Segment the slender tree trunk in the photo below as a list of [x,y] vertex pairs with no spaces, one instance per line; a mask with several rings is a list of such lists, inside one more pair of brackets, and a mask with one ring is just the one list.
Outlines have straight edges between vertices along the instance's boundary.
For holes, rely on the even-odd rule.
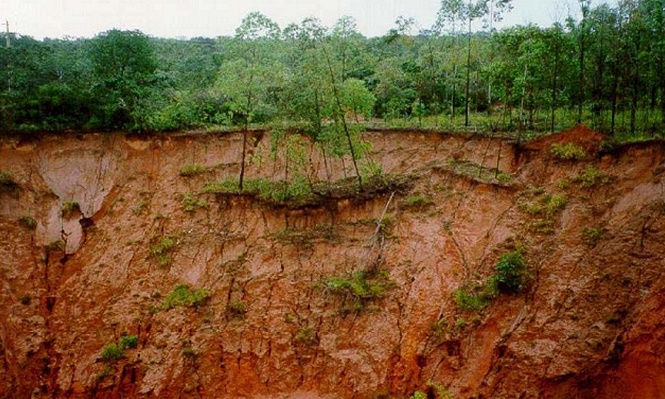
[[583,14],[580,28],[579,49],[579,89],[578,108],[578,112],[577,119],[578,123],[582,123],[583,111],[583,107],[585,100],[585,90],[584,86],[585,82],[585,63],[586,41],[586,23],[587,11],[584,5],[582,5],[582,12]]
[[615,66],[613,76],[612,90],[611,119],[611,124],[610,131],[612,136],[615,136],[616,116],[617,109],[618,83],[619,77],[618,73],[618,68]]
[[241,169],[239,179],[239,188],[242,192],[243,189],[244,177],[245,170],[246,148],[247,138],[249,127],[249,116],[246,116],[242,139],[243,143],[242,144],[242,152]]
[[471,22],[472,20],[469,16],[468,25],[468,38],[467,61],[466,79],[465,98],[465,126],[469,126],[470,101],[470,77],[471,55]]
[[551,132],[554,132],[555,128],[555,116],[557,105],[557,86],[559,67],[559,48],[558,43],[555,47],[555,55],[553,76],[552,89],[552,95],[551,118]]
[[359,189],[362,191],[363,187],[362,182],[362,177],[359,170],[357,163],[357,158],[348,125],[347,124],[343,109],[337,88],[336,81],[328,53],[324,48],[324,53],[326,57],[333,90],[333,94],[338,110],[338,118],[340,118],[343,126],[344,131],[346,136],[354,167],[358,180]]

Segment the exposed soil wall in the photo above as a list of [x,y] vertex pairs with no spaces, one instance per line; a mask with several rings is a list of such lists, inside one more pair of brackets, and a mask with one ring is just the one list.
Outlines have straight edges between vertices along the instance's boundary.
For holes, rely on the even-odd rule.
[[[373,143],[372,158],[388,174],[410,174],[407,188],[370,196],[352,196],[301,209],[279,208],[246,196],[199,194],[200,203],[191,212],[183,208],[183,195],[199,193],[205,183],[238,176],[241,134],[140,136],[124,135],[46,136],[32,142],[4,139],[0,149],[0,169],[11,172],[18,186],[0,191],[0,246],[1,398],[236,398],[240,397],[347,398],[409,397],[416,389],[443,398],[442,386],[456,398],[662,398],[665,386],[665,148],[662,142],[623,147],[599,156],[595,133],[585,131],[531,144],[518,151],[508,140],[429,133],[368,132],[365,138]],[[520,295],[501,294],[483,311],[460,311],[454,300],[455,289],[482,282],[493,272],[499,256],[517,247],[525,248],[532,278]],[[352,278],[355,272],[372,269],[383,286],[380,295],[358,299],[333,293],[330,277]],[[256,133],[247,176],[281,178],[280,160],[268,160],[270,133]],[[163,307],[165,299],[179,283],[209,291],[210,297],[196,306]],[[579,142],[589,156],[577,161],[560,161],[549,152],[552,142]],[[137,335],[138,343],[113,361],[102,357],[103,347],[119,341],[123,335]],[[352,175],[349,161],[333,161],[331,180]],[[207,166],[206,172],[188,177],[179,174],[184,165]],[[313,175],[327,179],[322,160],[312,153]],[[79,209],[63,215],[65,202],[77,201]],[[18,220],[28,215],[38,222],[34,230]],[[156,246],[167,236],[173,245],[161,253]],[[502,177],[490,171],[498,164]]]

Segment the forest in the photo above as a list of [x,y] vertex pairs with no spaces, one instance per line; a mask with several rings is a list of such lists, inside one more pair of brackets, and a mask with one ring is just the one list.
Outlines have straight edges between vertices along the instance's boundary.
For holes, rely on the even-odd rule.
[[369,127],[404,127],[501,132],[546,132],[564,129],[580,122],[615,139],[662,136],[665,128],[665,0],[621,0],[615,7],[604,3],[593,7],[590,0],[578,0],[579,15],[545,28],[534,25],[516,26],[498,30],[492,26],[512,9],[511,0],[443,0],[434,26],[423,29],[413,19],[400,17],[384,36],[368,38],[359,33],[354,18],[342,17],[330,28],[313,17],[282,28],[258,11],[246,16],[233,37],[177,39],[153,38],[139,31],[108,30],[92,38],[36,39],[16,33],[3,34],[0,51],[0,132],[24,134],[47,131],[121,131],[152,132],[192,129],[295,128],[316,138],[341,130],[347,135]]

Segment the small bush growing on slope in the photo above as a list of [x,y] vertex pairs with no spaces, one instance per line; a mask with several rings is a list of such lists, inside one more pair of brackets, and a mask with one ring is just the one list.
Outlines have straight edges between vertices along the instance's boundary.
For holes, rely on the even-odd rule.
[[531,277],[529,273],[529,266],[521,250],[516,250],[502,254],[497,263],[495,273],[489,276],[484,283],[469,287],[468,284],[459,288],[453,293],[455,302],[459,310],[480,312],[488,306],[494,298],[501,293],[514,294],[521,292],[528,283]]
[[199,289],[191,290],[184,284],[179,284],[174,287],[172,292],[167,295],[157,309],[166,311],[178,307],[193,307],[197,308],[205,303],[209,298],[211,294],[209,290],[205,289]]
[[200,208],[207,208],[209,204],[207,201],[197,198],[195,194],[187,193],[183,195],[182,200],[183,210],[187,212],[193,212]]
[[81,211],[79,203],[75,201],[71,200],[66,200],[63,204],[61,208],[61,212],[60,213],[62,217],[67,218],[72,216],[76,213]]
[[500,257],[496,267],[496,274],[491,278],[499,291],[514,294],[519,293],[525,286],[529,280],[530,276],[528,271],[529,267],[521,251],[516,250],[511,252],[505,253]]
[[101,355],[101,359],[106,362],[113,362],[122,358],[126,349],[130,349],[136,347],[138,343],[138,335],[123,335],[117,343],[112,343],[105,345],[102,351]]
[[607,184],[612,180],[611,176],[603,173],[599,170],[593,166],[589,166],[581,172],[574,176],[573,179],[574,182],[581,187],[586,188],[590,188],[596,186],[596,185]]
[[37,225],[37,223],[35,219],[30,216],[24,216],[18,219],[20,225],[30,230],[32,230],[36,229]]
[[18,188],[18,184],[15,180],[13,176],[10,172],[4,171],[6,172],[0,172],[0,192],[12,192]]
[[381,298],[385,295],[386,290],[390,288],[392,284],[388,278],[388,272],[385,270],[371,271],[361,270],[355,272],[349,277],[341,277],[339,276],[331,277],[324,281],[326,291],[351,301],[351,307],[343,307],[343,311],[359,311],[363,310],[368,302]]
[[573,143],[567,143],[563,144],[556,144],[552,145],[550,149],[550,153],[555,157],[562,160],[578,160],[582,159],[586,156],[586,152],[582,148],[577,145]]
[[169,236],[164,236],[160,238],[155,240],[154,239],[154,243],[150,248],[150,257],[154,258],[160,266],[169,266],[172,260],[170,254],[173,250],[177,244],[175,237]]

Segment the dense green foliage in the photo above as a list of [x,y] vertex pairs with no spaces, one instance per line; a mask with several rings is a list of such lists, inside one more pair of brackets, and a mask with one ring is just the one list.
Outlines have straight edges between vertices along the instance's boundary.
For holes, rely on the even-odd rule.
[[665,0],[621,0],[615,8],[604,3],[592,8],[588,1],[580,1],[581,16],[546,28],[530,25],[494,30],[491,25],[512,8],[510,0],[442,1],[437,23],[416,33],[414,20],[401,18],[384,37],[365,38],[357,31],[354,19],[344,16],[331,29],[312,18],[282,28],[260,13],[248,14],[232,38],[178,40],[151,38],[138,31],[109,30],[91,39],[47,39],[40,41],[11,32],[11,47],[0,49],[0,131],[125,130],[158,131],[199,127],[248,127],[254,124],[278,126],[285,120],[306,130],[330,153],[349,152],[353,160],[362,159],[357,143],[358,126],[368,121],[399,125],[404,123],[450,128],[472,125],[486,129],[557,131],[580,120],[600,131],[617,135],[662,132],[665,121]]
[[184,284],[179,284],[174,287],[172,292],[162,301],[157,310],[162,310],[166,311],[178,307],[192,307],[197,308],[204,304],[209,298],[211,294],[209,290],[205,289],[196,289],[192,290]]
[[116,361],[122,358],[126,349],[132,349],[137,347],[138,343],[138,335],[123,335],[118,341],[117,343],[111,343],[104,346],[100,356],[102,361],[111,363]]

